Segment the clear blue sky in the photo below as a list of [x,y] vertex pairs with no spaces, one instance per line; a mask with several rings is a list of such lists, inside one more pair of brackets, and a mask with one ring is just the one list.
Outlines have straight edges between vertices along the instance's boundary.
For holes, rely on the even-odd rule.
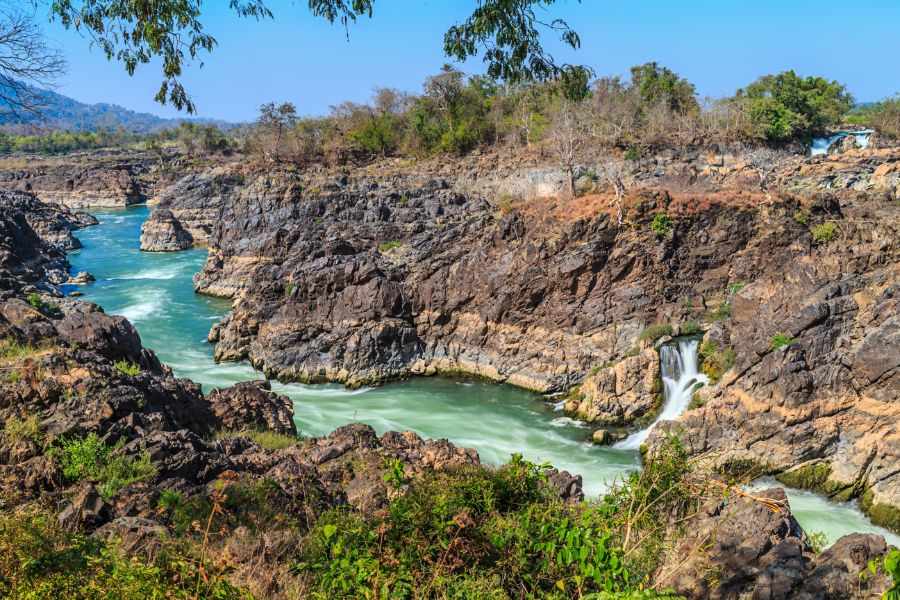
[[[701,95],[725,96],[763,74],[793,68],[802,74],[821,75],[844,82],[860,101],[874,100],[900,92],[898,37],[900,2],[893,0],[656,0],[561,0],[548,10],[548,16],[565,18],[581,35],[583,46],[578,52],[567,51],[552,39],[547,42],[559,60],[593,66],[599,74],[625,74],[631,65],[657,60],[695,83]],[[261,23],[237,18],[227,10],[225,0],[208,0],[203,4],[205,29],[217,38],[219,47],[188,69],[184,81],[202,116],[238,121],[252,119],[259,105],[270,100],[294,102],[302,114],[323,114],[342,100],[366,101],[374,87],[394,87],[417,92],[424,78],[446,62],[442,50],[443,31],[450,25],[467,17],[476,0],[375,0],[375,15],[350,27],[348,40],[342,26],[311,18],[303,0],[268,0],[276,19]],[[71,66],[58,91],[84,102],[112,102],[130,109],[177,117],[178,112],[152,102],[161,77],[158,65],[141,65],[134,77],[128,77],[120,63],[108,63],[98,49],[89,50],[88,40],[51,22],[46,31],[66,52]],[[467,72],[482,71],[480,57],[461,66]]]

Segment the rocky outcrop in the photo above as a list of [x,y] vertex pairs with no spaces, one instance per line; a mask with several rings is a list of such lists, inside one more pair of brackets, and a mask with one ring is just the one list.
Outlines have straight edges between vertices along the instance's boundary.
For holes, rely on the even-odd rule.
[[884,576],[861,578],[869,562],[883,555],[886,550],[884,538],[871,534],[855,534],[843,537],[829,549],[817,555],[811,553],[804,533],[791,514],[784,491],[776,488],[757,492],[753,497],[736,495],[727,504],[716,498],[703,509],[703,516],[687,529],[654,579],[658,588],[673,588],[676,593],[692,599],[778,598],[782,599],[879,598],[886,583]]
[[146,195],[141,184],[141,174],[147,171],[149,161],[148,157],[116,158],[106,158],[98,156],[92,156],[79,159],[75,157],[59,163],[52,159],[37,159],[30,161],[28,166],[22,169],[0,171],[0,188],[32,192],[42,201],[61,204],[74,209],[93,207],[123,207],[143,201]]
[[584,421],[601,425],[614,426],[627,426],[653,416],[663,403],[659,353],[651,347],[645,349],[636,356],[624,358],[616,364],[599,368],[595,374],[590,374],[571,399],[565,405],[565,411]]
[[900,207],[880,197],[861,197],[821,206],[833,227],[824,227],[819,242],[806,238],[783,249],[779,267],[767,270],[736,296],[728,335],[730,345],[738,350],[736,364],[717,387],[701,391],[704,407],[686,413],[675,425],[686,447],[694,453],[708,453],[722,468],[749,469],[757,474],[772,473],[789,485],[820,491],[838,500],[857,498],[875,522],[900,531],[900,480],[895,466],[900,460],[900,432],[897,427],[900,403]]
[[242,382],[226,389],[215,389],[207,397],[211,404],[220,427],[226,430],[237,431],[247,428],[274,432],[297,437],[297,430],[293,418],[293,408],[291,400],[287,396],[279,395],[271,391],[271,385],[267,380]]
[[192,247],[194,240],[191,234],[184,229],[181,224],[169,210],[156,208],[141,227],[140,249],[149,252],[162,252],[183,250]]
[[238,166],[214,168],[200,173],[190,174],[180,179],[164,190],[154,211],[165,210],[169,211],[177,221],[191,236],[195,243],[205,243],[208,238],[222,206],[245,180]]

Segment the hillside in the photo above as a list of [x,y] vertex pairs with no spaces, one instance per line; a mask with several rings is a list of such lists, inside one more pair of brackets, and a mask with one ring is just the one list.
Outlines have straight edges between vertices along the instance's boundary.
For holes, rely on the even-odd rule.
[[[37,90],[36,92],[43,101],[43,120],[35,118],[23,124],[18,117],[13,117],[6,109],[5,105],[0,100],[0,130],[12,133],[21,133],[36,126],[43,129],[69,131],[92,131],[121,127],[128,131],[138,133],[149,133],[177,126],[182,119],[167,119],[148,113],[136,112],[114,104],[102,103],[88,104],[49,90]],[[205,119],[191,119],[197,122],[212,123],[224,128],[234,127],[230,123]]]

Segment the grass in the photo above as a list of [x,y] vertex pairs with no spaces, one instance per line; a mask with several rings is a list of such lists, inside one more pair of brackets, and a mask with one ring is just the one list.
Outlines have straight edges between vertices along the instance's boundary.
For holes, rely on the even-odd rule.
[[646,327],[639,335],[639,340],[649,342],[654,342],[665,336],[670,336],[673,332],[673,327],[669,324],[657,324]]
[[42,352],[43,350],[30,344],[20,342],[11,337],[6,337],[0,344],[0,359],[10,362],[26,358],[30,358]]
[[776,350],[781,348],[792,344],[798,341],[798,338],[794,337],[790,337],[789,335],[779,332],[770,337],[770,350]]
[[32,292],[26,298],[28,303],[36,310],[43,313],[56,313],[60,311],[60,306],[56,303],[44,301],[39,294]]
[[48,453],[60,464],[64,477],[71,482],[86,480],[96,483],[103,498],[108,501],[123,487],[131,483],[152,477],[155,473],[155,468],[150,462],[149,455],[145,452],[138,456],[129,456],[115,453],[123,444],[123,440],[113,446],[108,446],[93,432],[86,436],[63,439],[55,446],[49,449]]
[[681,335],[699,335],[702,331],[702,327],[698,319],[693,319],[681,324],[680,329]]
[[299,437],[268,431],[255,430],[235,431],[226,431],[217,432],[215,437],[217,440],[241,437],[249,439],[264,449],[275,450],[285,449],[294,445],[299,441]]
[[815,244],[824,244],[834,240],[837,234],[837,227],[835,223],[831,221],[827,221],[817,225],[810,227]]
[[389,241],[379,246],[379,251],[383,253],[402,246],[402,242],[398,241]]
[[6,420],[3,431],[6,438],[11,441],[31,441],[39,445],[43,444],[44,439],[41,431],[39,419],[35,415],[31,415],[22,419],[16,417],[12,417]]
[[706,316],[706,320],[708,323],[712,323],[729,320],[731,317],[733,309],[732,303],[728,300],[724,300],[715,311]]

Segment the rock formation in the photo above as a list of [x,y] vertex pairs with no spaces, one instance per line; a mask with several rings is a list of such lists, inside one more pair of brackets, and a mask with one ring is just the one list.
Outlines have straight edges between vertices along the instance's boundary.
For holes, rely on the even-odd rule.
[[177,251],[192,247],[194,240],[191,234],[184,229],[181,224],[169,210],[156,208],[142,226],[142,234],[140,240],[140,250],[151,252],[158,252]]

